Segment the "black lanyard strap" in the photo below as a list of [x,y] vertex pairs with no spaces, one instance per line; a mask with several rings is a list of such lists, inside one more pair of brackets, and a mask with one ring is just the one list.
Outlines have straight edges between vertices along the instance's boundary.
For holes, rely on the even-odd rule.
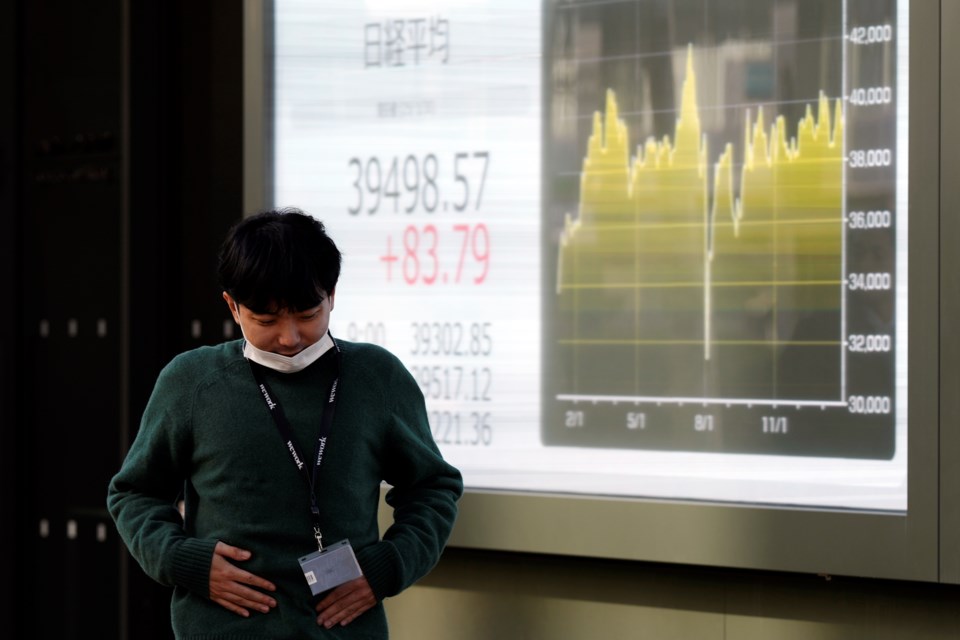
[[272,391],[263,375],[263,366],[248,360],[252,372],[262,397],[275,423],[294,464],[309,488],[311,504],[311,516],[313,523],[314,533],[319,549],[323,551],[319,507],[317,499],[316,489],[319,473],[326,447],[327,438],[330,433],[337,402],[340,372],[342,365],[342,353],[337,342],[333,339],[333,346],[336,351],[335,373],[327,401],[323,408],[313,462],[312,470],[308,472],[303,456],[295,444],[292,428],[276,396]]

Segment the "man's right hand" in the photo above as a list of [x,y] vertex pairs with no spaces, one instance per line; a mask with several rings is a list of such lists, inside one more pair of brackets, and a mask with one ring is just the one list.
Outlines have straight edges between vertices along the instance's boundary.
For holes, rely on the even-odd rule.
[[211,600],[240,616],[249,617],[251,609],[265,613],[276,606],[276,601],[268,595],[250,587],[254,587],[268,591],[275,591],[276,587],[272,583],[234,565],[230,560],[241,562],[249,559],[252,555],[249,551],[232,546],[221,541],[216,544],[210,570],[209,593]]

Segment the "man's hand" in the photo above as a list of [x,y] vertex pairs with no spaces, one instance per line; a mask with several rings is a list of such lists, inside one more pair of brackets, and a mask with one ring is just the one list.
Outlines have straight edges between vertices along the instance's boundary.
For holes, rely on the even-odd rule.
[[276,606],[276,602],[273,598],[250,587],[255,587],[274,592],[276,588],[272,583],[234,565],[229,560],[240,561],[248,560],[252,555],[249,551],[228,545],[221,541],[216,544],[211,565],[209,584],[209,596],[214,602],[243,617],[249,617],[251,608],[266,614],[271,608]]
[[339,586],[334,589],[315,606],[318,614],[317,623],[329,629],[338,624],[344,627],[376,604],[376,599],[370,586],[365,577],[362,576]]

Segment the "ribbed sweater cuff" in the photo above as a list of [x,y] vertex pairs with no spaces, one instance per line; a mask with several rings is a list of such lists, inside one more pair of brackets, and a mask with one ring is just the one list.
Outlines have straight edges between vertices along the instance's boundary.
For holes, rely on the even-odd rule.
[[357,553],[357,559],[362,571],[379,602],[385,598],[393,596],[400,592],[402,585],[400,584],[401,568],[402,561],[394,545],[389,542],[381,541],[376,544],[366,548]]
[[178,547],[174,555],[173,568],[174,584],[180,586],[205,597],[209,597],[209,578],[214,549],[218,541],[213,539],[186,538]]

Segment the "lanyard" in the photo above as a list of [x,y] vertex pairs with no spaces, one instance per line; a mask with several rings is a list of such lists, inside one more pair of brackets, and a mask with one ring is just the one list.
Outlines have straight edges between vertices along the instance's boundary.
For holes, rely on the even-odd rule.
[[294,464],[309,487],[314,534],[319,550],[323,551],[319,507],[315,488],[317,484],[318,473],[325,453],[327,437],[330,431],[338,397],[338,385],[342,363],[342,353],[337,342],[333,339],[333,345],[336,350],[336,364],[335,375],[327,401],[323,408],[312,470],[308,471],[302,455],[294,443],[292,428],[279,403],[263,376],[262,366],[249,360],[248,361],[260,392],[275,423]]

